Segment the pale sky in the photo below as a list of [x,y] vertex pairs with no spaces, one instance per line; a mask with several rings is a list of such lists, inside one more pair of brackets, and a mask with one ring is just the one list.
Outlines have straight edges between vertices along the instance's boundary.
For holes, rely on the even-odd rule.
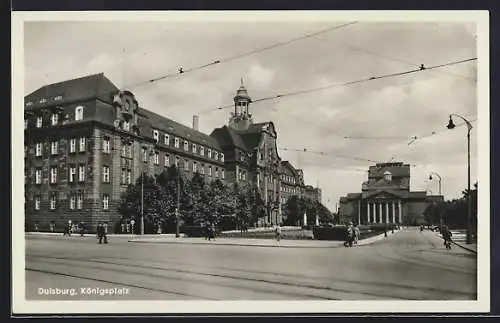
[[[338,157],[353,156],[379,161],[400,161],[414,165],[411,169],[411,190],[427,190],[438,194],[438,182],[428,180],[428,172],[437,172],[443,177],[442,191],[446,199],[458,197],[467,184],[467,155],[466,126],[447,131],[448,114],[458,113],[469,119],[477,118],[476,61],[440,69],[331,89],[252,104],[250,108],[256,122],[273,121],[277,129],[279,148],[319,151],[324,155],[279,150],[281,158],[304,170],[306,184],[320,185],[323,191],[323,202],[333,211],[339,197],[351,192],[360,192],[362,182],[366,180],[370,162]],[[431,66],[476,57],[475,25],[463,23],[377,23],[361,21],[353,25],[241,58],[150,84],[129,88],[143,107],[191,127],[192,114],[230,104],[242,77],[253,100],[274,95],[419,68],[420,64]],[[25,94],[29,93],[44,85],[101,72],[120,88],[176,71],[180,67],[187,69],[248,52],[341,24],[347,21],[315,22],[32,22],[25,23]],[[209,135],[214,128],[227,124],[230,108],[223,111],[200,114],[199,129]],[[471,182],[475,183],[477,174],[477,128],[471,132]],[[435,134],[408,145],[408,137],[431,134],[435,130]],[[342,136],[369,137],[373,139],[346,139]]]

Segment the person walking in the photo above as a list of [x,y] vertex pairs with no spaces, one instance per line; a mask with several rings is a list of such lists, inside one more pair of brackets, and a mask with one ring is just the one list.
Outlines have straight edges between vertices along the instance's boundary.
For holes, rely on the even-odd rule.
[[344,245],[346,247],[352,247],[354,238],[354,231],[353,224],[351,221],[346,227],[346,235]]
[[102,240],[104,239],[104,243],[106,244],[108,243],[107,239],[107,235],[105,229],[105,228],[102,222],[99,222],[98,226],[97,227],[97,237],[99,240],[99,244],[102,244]]
[[359,237],[360,237],[360,233],[359,224],[356,224],[354,227],[354,244],[357,245],[358,245]]
[[71,236],[71,220],[68,220],[68,222],[65,227],[63,234],[63,236]]
[[446,226],[444,226],[442,234],[444,242],[446,249],[451,250],[451,241],[452,234],[448,227]]
[[276,241],[278,242],[278,246],[281,239],[281,227],[279,223],[278,223],[275,229],[275,235]]

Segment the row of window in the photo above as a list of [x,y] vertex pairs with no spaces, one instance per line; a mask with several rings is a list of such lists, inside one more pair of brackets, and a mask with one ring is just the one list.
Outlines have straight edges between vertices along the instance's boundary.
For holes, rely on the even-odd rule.
[[[82,165],[78,165],[78,178],[77,175],[77,169],[76,165],[69,166],[69,174],[68,181],[71,183],[75,183],[76,181],[81,182],[85,182],[85,165],[81,164]],[[50,173],[49,180],[50,184],[57,184],[58,180],[58,167],[54,166],[50,168]],[[105,184],[110,182],[110,166],[103,166],[102,179]],[[42,184],[42,169],[38,167],[35,171],[35,184]]]
[[[51,114],[50,123],[51,126],[55,126],[59,125],[60,117],[60,113],[55,112]],[[79,121],[83,120],[83,106],[79,106],[75,108],[75,121]],[[36,118],[36,122],[35,124],[36,128],[42,128],[44,124],[44,121],[42,116],[37,116]],[[24,129],[27,129],[29,125],[29,119],[25,119],[24,122]]]
[[[183,140],[183,145],[184,151],[190,151],[194,154],[198,154],[205,157],[205,147],[201,145],[198,145],[194,143],[191,143],[191,150],[190,148],[190,144],[187,140]],[[211,159],[219,160],[224,163],[224,154],[221,152],[213,151],[209,148],[207,148],[207,157]],[[163,138],[163,142],[166,146],[170,146],[170,134],[164,134]],[[153,130],[153,137],[157,144],[160,140],[160,134],[158,130]],[[180,144],[181,138],[177,137],[174,137],[174,148],[180,148]]]
[[[70,183],[81,182],[85,182],[85,164],[77,165],[69,165],[69,175],[68,180]],[[121,175],[121,184],[132,184],[132,170],[123,168]],[[225,174],[224,169],[219,170],[216,166],[213,174],[212,167],[210,164],[207,169],[207,175],[210,176],[225,178]],[[50,184],[58,184],[58,174],[59,172],[57,166],[50,167],[50,173],[49,180]],[[105,164],[102,168],[102,179],[103,183],[110,183],[110,167]],[[199,172],[204,176],[206,168],[204,164],[200,164],[200,168],[196,162],[192,162],[192,172]],[[35,168],[35,184],[42,184],[42,168]],[[185,170],[189,170],[189,160],[184,160]],[[165,167],[169,167],[169,156],[165,156]],[[181,159],[178,156],[175,161],[177,168]]]
[[[82,137],[78,139],[78,146],[77,143],[77,139],[72,137],[69,141],[70,145],[69,146],[69,153],[76,153],[78,148],[78,152],[86,152],[86,137]],[[55,155],[59,154],[59,141],[50,141],[50,154]],[[102,147],[103,153],[109,154],[111,150],[110,139],[105,137],[103,140],[103,149]],[[43,143],[37,142],[35,145],[35,157],[42,157],[43,151]],[[29,147],[25,146],[25,156]]]
[[[73,210],[77,209],[79,210],[83,209],[83,203],[84,199],[83,197],[83,193],[71,194],[69,198],[68,209]],[[49,199],[49,206],[50,210],[55,210],[58,206],[58,202],[56,194],[52,193]],[[109,202],[110,198],[109,194],[103,194],[102,199],[102,207],[105,211],[109,209]],[[41,196],[34,196],[34,210],[41,210]]]
[[[54,101],[61,101],[63,99],[62,95],[58,95],[53,98]],[[47,102],[49,101],[45,98],[41,98],[39,101],[39,103],[43,103],[42,104]],[[31,101],[26,103],[26,106],[32,106],[34,103]]]
[[282,175],[281,177],[282,181],[284,181],[292,184],[296,184],[296,178],[292,176],[286,175]]
[[281,191],[289,193],[294,193],[296,194],[300,192],[300,189],[298,188],[294,188],[283,186],[281,186]]

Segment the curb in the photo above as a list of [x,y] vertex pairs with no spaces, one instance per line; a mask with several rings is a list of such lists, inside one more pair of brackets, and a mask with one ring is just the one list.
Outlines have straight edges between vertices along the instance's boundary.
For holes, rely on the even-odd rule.
[[[289,245],[278,245],[277,243],[271,244],[265,244],[261,245],[257,244],[246,243],[228,242],[214,243],[199,241],[194,241],[184,242],[177,240],[164,241],[158,239],[154,240],[136,240],[128,240],[128,242],[135,243],[147,243],[170,244],[186,244],[209,245],[217,245],[234,246],[257,247],[280,248],[308,248],[312,249],[323,248],[345,248],[342,241],[338,241],[338,243],[320,246],[321,245],[297,245],[293,246]],[[385,235],[383,232],[382,234],[365,239],[358,242],[358,246],[365,246],[381,240],[385,239]],[[394,234],[387,235],[387,238],[395,234],[400,231],[395,231]]]
[[452,240],[452,243],[457,246],[463,249],[473,253],[477,254],[477,250],[474,250],[463,245],[456,242]]
[[146,243],[169,244],[178,244],[195,245],[193,244],[200,245],[213,245],[229,246],[252,247],[277,248],[300,248],[304,249],[304,248],[308,249],[329,248],[334,248],[343,247],[343,244],[339,242],[339,245],[330,245],[320,246],[316,245],[310,246],[303,246],[299,245],[295,246],[277,244],[270,244],[262,245],[256,244],[234,243],[221,243],[199,242],[193,242],[169,241],[158,241],[156,242],[152,240],[146,241],[148,240],[130,240],[127,242],[136,243]]

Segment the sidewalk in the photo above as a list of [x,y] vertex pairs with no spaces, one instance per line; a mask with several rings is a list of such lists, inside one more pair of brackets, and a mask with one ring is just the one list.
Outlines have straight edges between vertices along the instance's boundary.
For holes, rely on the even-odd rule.
[[[212,241],[205,240],[204,238],[185,238],[163,237],[154,236],[156,237],[139,237],[129,240],[129,242],[136,243],[148,243],[171,244],[175,243],[180,244],[192,244],[211,245],[244,246],[267,247],[296,248],[336,248],[343,247],[343,241],[306,240],[282,240],[278,243],[275,239],[255,239],[233,238],[218,238]],[[384,233],[376,236],[361,240],[358,242],[358,246],[368,245],[377,241],[385,239]],[[394,234],[388,232],[388,238]],[[393,233],[396,234],[397,230]]]
[[[25,235],[38,236],[63,236],[63,232],[57,233],[59,232],[25,232]],[[110,237],[127,238],[133,238],[138,237],[141,235],[133,234],[109,234],[106,236]],[[160,237],[169,238],[167,237],[175,238],[175,234],[144,234],[146,235],[142,235],[142,237],[150,237],[148,238]],[[86,233],[83,237],[94,237],[97,235],[95,234],[90,234]],[[81,235],[78,233],[72,233],[71,236],[79,237]],[[184,234],[180,234],[181,237],[184,237]]]

